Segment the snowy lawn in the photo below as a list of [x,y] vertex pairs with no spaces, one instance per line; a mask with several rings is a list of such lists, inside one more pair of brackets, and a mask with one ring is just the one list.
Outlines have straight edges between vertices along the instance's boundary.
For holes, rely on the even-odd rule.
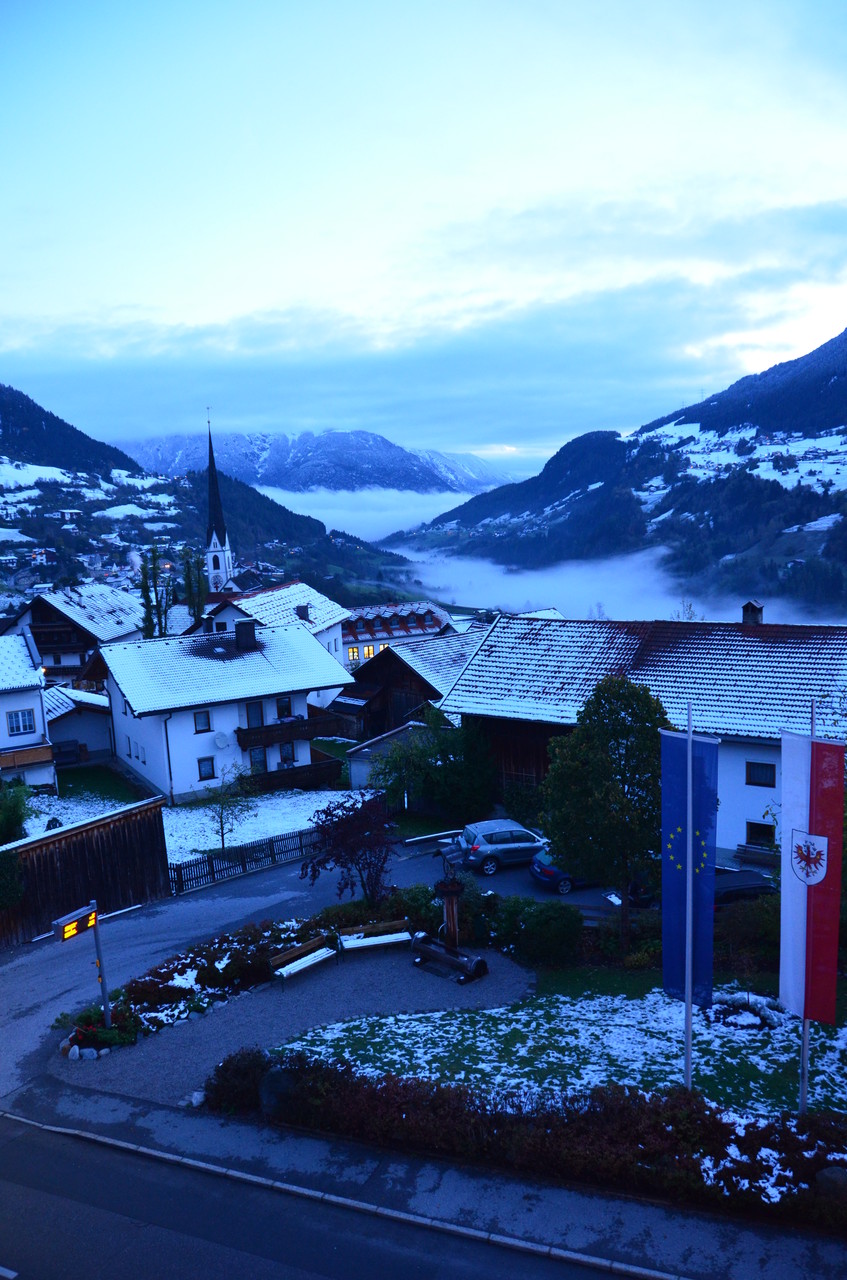
[[[310,827],[313,813],[347,793],[336,791],[295,791],[256,796],[253,801],[250,812],[239,818],[237,838],[229,838],[228,844],[243,843]],[[32,800],[33,813],[26,823],[27,836],[42,835],[49,818],[56,817],[64,825],[94,819],[134,801],[131,790],[118,775],[111,775],[116,781],[118,792],[110,786],[108,796],[99,791],[76,790],[65,796],[36,795]],[[173,863],[186,861],[205,851],[219,847],[214,808],[207,805],[169,806],[162,809],[168,860]]]
[[[507,1009],[395,1015],[326,1026],[283,1046],[327,1062],[342,1060],[370,1076],[392,1074],[479,1086],[497,1093],[525,1088],[537,1094],[579,1093],[612,1082],[658,1092],[683,1081],[683,1005],[654,989],[638,1000],[619,995],[546,996]],[[706,1013],[694,1011],[694,1084],[712,1101],[739,1111],[767,1114],[795,1109],[799,1074],[800,1023],[772,1006],[776,1003],[752,996],[754,1015],[731,1004],[740,995],[723,988],[715,998],[730,1001]],[[847,1028],[829,1028],[812,1023],[810,1101],[812,1107],[847,1112]]]

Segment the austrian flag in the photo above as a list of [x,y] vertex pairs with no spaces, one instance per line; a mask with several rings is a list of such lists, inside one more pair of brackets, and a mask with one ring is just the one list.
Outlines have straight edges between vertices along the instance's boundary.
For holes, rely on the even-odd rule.
[[845,745],[783,732],[782,739],[782,815],[780,998],[787,1009],[803,1018],[835,1024],[836,981],[841,880]]

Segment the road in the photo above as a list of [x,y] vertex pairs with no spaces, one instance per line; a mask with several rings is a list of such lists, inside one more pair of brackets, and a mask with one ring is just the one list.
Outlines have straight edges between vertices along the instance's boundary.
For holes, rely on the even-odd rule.
[[203,1276],[205,1280],[308,1280],[312,1278],[384,1277],[423,1280],[448,1275],[454,1280],[508,1280],[518,1272],[529,1280],[585,1280],[585,1268],[507,1251],[490,1244],[434,1233],[422,1228],[303,1199],[176,1166],[160,1164],[74,1139],[43,1133],[0,1118],[0,1266],[19,1273],[21,1280],[65,1280],[70,1275],[84,1275],[87,1280],[110,1280],[118,1274],[149,1280]]

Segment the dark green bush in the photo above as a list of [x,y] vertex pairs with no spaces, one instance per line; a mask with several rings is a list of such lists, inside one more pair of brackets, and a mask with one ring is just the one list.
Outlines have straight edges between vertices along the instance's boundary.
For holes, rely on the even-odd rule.
[[22,839],[24,832],[24,826],[29,810],[30,789],[22,783],[5,783],[0,780],[0,846]]
[[510,896],[499,900],[494,926],[496,945],[508,951],[527,964],[548,967],[565,967],[580,960],[583,923],[579,910],[558,900],[539,902],[529,898]]
[[539,786],[526,783],[507,783],[504,788],[503,799],[504,806],[508,814],[516,821],[528,827],[533,828],[539,825],[540,816],[543,810],[543,792]]
[[87,1006],[77,1017],[75,1027],[69,1038],[81,1048],[110,1048],[134,1044],[143,1029],[141,1018],[128,1006],[122,993],[113,993],[110,1010],[112,1026],[106,1030],[102,1005],[98,1002]]
[[250,1114],[258,1111],[260,1104],[259,1090],[263,1079],[272,1064],[269,1055],[261,1048],[244,1048],[224,1059],[216,1068],[205,1084],[206,1103],[211,1110],[226,1114]]
[[777,971],[779,966],[780,922],[780,895],[768,895],[756,899],[736,902],[716,912],[714,944],[716,962],[730,969],[742,969],[752,968],[758,971]]
[[0,850],[0,910],[16,906],[21,902],[24,892],[24,881],[19,856],[16,850]]

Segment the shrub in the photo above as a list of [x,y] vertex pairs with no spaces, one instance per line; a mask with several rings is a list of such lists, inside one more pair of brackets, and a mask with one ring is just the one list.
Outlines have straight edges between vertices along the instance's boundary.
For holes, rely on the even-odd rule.
[[583,925],[582,915],[577,908],[554,901],[544,903],[535,903],[525,912],[516,948],[517,956],[529,964],[550,967],[565,967],[579,959]]
[[0,909],[10,908],[19,904],[23,898],[24,890],[24,881],[19,856],[16,850],[0,850]]
[[743,970],[776,971],[779,965],[780,921],[780,900],[778,895],[768,895],[756,899],[735,902],[715,914],[715,957],[726,967],[737,967]]
[[134,1044],[144,1028],[141,1019],[127,1003],[123,992],[113,992],[110,1011],[112,1026],[106,1030],[102,1005],[98,1002],[93,1003],[81,1011],[69,1039],[81,1048],[110,1048]]
[[272,1064],[267,1052],[257,1047],[242,1049],[224,1059],[216,1068],[205,1084],[206,1103],[211,1110],[222,1113],[243,1115],[259,1111],[261,1082]]
[[29,810],[29,788],[21,783],[6,784],[0,781],[0,846],[21,839],[24,834],[24,826]]

